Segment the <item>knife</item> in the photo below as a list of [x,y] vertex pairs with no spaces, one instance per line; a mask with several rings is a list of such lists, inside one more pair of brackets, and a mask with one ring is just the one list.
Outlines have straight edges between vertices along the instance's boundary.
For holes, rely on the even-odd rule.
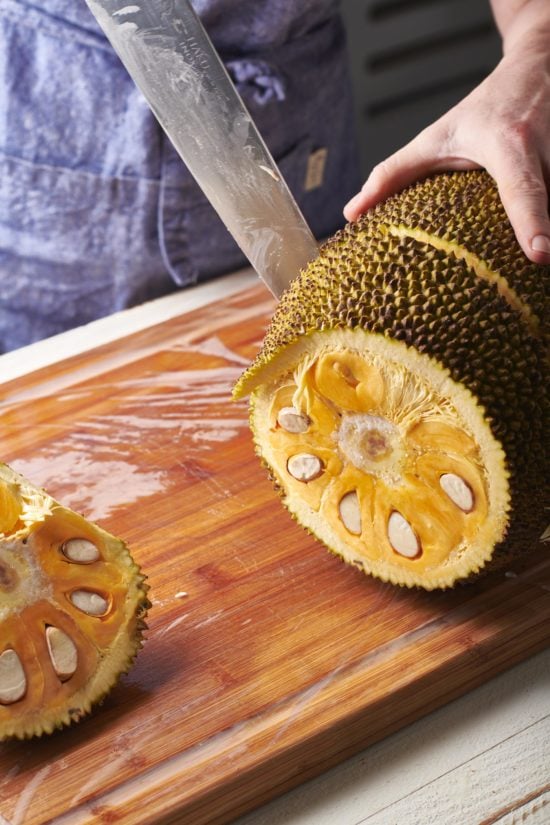
[[275,296],[279,297],[299,271],[318,255],[318,245],[251,117],[244,105],[197,15],[188,0],[140,0],[132,4],[125,0],[85,0],[121,60],[189,170],[251,264]]

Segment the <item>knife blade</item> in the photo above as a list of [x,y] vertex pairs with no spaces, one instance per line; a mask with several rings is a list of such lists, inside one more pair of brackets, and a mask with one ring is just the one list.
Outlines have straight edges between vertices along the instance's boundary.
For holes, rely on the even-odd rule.
[[318,255],[318,245],[299,208],[189,0],[141,0],[133,4],[125,0],[85,0],[121,60],[189,170],[251,264],[275,296],[279,297],[301,268]]

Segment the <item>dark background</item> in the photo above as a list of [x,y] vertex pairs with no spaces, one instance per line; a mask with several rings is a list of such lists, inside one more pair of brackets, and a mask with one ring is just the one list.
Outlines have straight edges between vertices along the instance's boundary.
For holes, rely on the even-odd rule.
[[460,100],[490,72],[501,57],[501,41],[492,17],[489,0],[341,0],[341,7],[348,34],[350,60],[356,107],[356,117],[363,176],[367,176],[373,166],[406,143],[422,129]]

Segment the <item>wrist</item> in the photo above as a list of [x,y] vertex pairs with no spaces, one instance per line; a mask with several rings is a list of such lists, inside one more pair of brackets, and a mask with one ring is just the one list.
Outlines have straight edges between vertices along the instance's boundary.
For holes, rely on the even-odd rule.
[[536,54],[550,61],[550,3],[546,0],[526,0],[512,17],[508,20],[506,26],[501,26],[503,46],[503,53],[505,57],[515,53],[521,53],[525,56]]

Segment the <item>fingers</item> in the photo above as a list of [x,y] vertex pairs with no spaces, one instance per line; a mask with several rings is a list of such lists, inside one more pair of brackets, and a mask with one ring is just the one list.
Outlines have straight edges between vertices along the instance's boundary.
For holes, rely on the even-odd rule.
[[519,243],[528,258],[538,264],[550,264],[550,233],[549,196],[540,162],[537,157],[523,153],[517,156],[508,153],[501,155],[495,155],[494,161],[486,167],[496,181],[502,203],[514,230]]
[[359,193],[352,198],[344,208],[344,216],[348,221],[355,220],[362,214],[377,203],[399,191],[411,182],[419,180],[427,175],[430,165],[430,160],[425,159],[421,161],[415,140],[379,164],[375,166]]
[[[510,138],[504,146],[500,141],[491,147],[483,163],[496,182],[503,205],[523,251],[529,259],[538,264],[550,264],[550,236],[549,191],[545,181],[539,153],[528,138],[522,138],[514,143]],[[384,199],[432,173],[440,171],[464,170],[480,168],[480,164],[465,157],[442,152],[434,147],[437,131],[433,127],[421,134],[410,143],[375,167],[359,193],[349,201],[344,210],[345,220],[352,221]]]
[[420,180],[437,171],[480,168],[476,162],[460,157],[455,157],[447,151],[448,140],[446,135],[434,124],[397,152],[375,167],[360,191],[344,206],[344,215],[347,221],[355,220],[366,211],[378,203],[412,183]]

